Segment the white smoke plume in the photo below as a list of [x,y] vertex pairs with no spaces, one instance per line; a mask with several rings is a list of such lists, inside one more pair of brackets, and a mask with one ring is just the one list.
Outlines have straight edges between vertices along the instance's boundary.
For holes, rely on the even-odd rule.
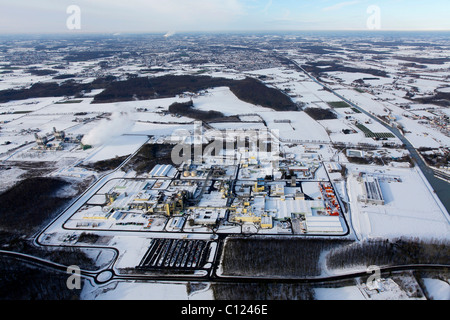
[[174,31],[170,31],[163,36],[166,38],[168,38],[175,35],[177,33]]
[[132,120],[129,118],[128,113],[118,112],[117,113],[113,113],[110,119],[104,119],[94,128],[86,135],[83,137],[82,142],[85,145],[97,146],[101,145],[105,143],[112,138],[122,135],[130,131],[134,124]]

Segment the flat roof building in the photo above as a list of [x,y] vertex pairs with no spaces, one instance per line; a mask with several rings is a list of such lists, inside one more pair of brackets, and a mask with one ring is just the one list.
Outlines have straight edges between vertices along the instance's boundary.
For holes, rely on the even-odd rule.
[[153,177],[173,177],[174,175],[174,171],[176,171],[172,165],[164,165],[158,164],[150,171],[149,175]]
[[339,217],[335,216],[305,216],[306,225],[306,229],[308,233],[316,233],[314,232],[322,233],[324,232],[341,233],[344,231]]
[[368,203],[380,205],[384,205],[385,201],[382,192],[378,178],[371,176],[366,175],[361,179],[363,190],[363,195],[359,196],[359,200],[365,203]]

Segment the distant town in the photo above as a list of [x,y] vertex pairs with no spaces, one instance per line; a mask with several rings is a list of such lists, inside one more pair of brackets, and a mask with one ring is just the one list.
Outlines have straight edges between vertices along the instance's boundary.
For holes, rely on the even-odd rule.
[[[9,293],[0,283],[1,296],[16,299],[100,299],[301,300],[326,300],[338,295],[343,299],[383,300],[387,299],[432,300],[449,293],[449,281],[450,85],[450,49],[447,33],[398,33],[394,37],[384,34],[305,32],[270,33],[97,35],[0,37],[0,267],[13,276],[0,279],[9,284],[24,276],[30,285]],[[83,282],[81,288],[68,289],[66,268],[77,265]],[[37,290],[50,276],[53,290]],[[373,282],[368,281],[373,267],[381,273]],[[24,275],[29,268],[37,269],[35,276]]]

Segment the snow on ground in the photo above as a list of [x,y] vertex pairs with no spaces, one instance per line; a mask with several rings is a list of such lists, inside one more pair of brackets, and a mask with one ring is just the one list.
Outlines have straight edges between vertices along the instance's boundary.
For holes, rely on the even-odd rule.
[[38,129],[45,133],[48,127],[53,126],[56,121],[62,117],[59,115],[44,115],[37,117],[32,116],[28,115],[15,120],[2,126],[3,130],[13,132],[18,132],[22,130],[34,129]]
[[149,138],[146,136],[129,136],[124,135],[112,138],[106,143],[98,149],[99,150],[84,160],[87,162],[95,162],[103,160],[110,159],[117,157],[120,157],[132,154],[138,150]]
[[208,90],[208,94],[198,97],[194,99],[194,108],[205,111],[209,111],[211,110],[221,112],[225,115],[228,116],[240,114],[249,114],[263,112],[271,109],[269,109],[259,106],[254,105],[243,101],[237,98],[228,87],[219,87]]
[[450,93],[450,87],[445,87],[437,89],[438,92]]
[[131,134],[144,135],[151,135],[157,137],[176,135],[176,130],[183,130],[192,131],[194,128],[194,124],[158,124],[148,123],[136,122],[133,127],[129,133]]
[[433,80],[420,78],[418,79],[413,79],[413,84],[412,82],[411,86],[417,88],[419,92],[419,93],[426,94],[433,94],[435,90],[445,83],[445,82],[438,80]]
[[315,107],[323,109],[328,109],[328,110],[332,108],[326,103],[324,102],[315,102],[310,105],[311,107]]
[[[149,112],[155,112],[163,110],[167,110],[169,106],[175,102],[185,102],[189,101],[189,98],[185,98],[173,97],[174,98],[169,98],[146,100],[127,101],[123,102],[101,103],[92,103],[94,99],[92,98],[86,98],[76,99],[80,103],[58,104],[48,104],[45,108],[35,112],[35,114],[54,114],[69,113],[71,114],[83,112],[92,113],[104,113],[125,112],[129,113],[136,112],[136,110],[140,108],[145,109]],[[54,98],[50,102],[55,101],[53,102],[61,101],[61,98]]]
[[337,78],[343,80],[345,83],[350,84],[354,81],[360,79],[365,79],[364,82],[371,85],[372,86],[376,86],[380,85],[391,84],[394,80],[391,78],[380,77],[369,74],[363,73],[340,72],[328,72],[325,74],[327,74],[331,77]]
[[139,265],[140,261],[148,249],[150,244],[152,240],[148,238],[142,236],[140,237],[135,235],[133,236],[120,236],[118,235],[113,238],[108,245],[110,247],[114,247],[119,248],[120,252],[119,256],[115,264],[115,268],[121,269],[122,268],[134,268]]
[[48,97],[46,98],[33,98],[22,100],[16,101],[12,101],[2,104],[1,111],[6,113],[13,112],[26,112],[30,111],[42,114],[43,113],[51,113],[49,112],[43,112],[40,110],[46,110],[50,106],[59,106],[59,109],[55,110],[56,112],[50,112],[52,113],[61,113],[61,105],[54,104],[63,99],[60,97]]
[[13,186],[16,182],[20,181],[20,177],[28,171],[17,168],[9,168],[11,169],[6,169],[0,170],[0,181],[3,181],[0,185],[0,193],[7,190],[8,189]]
[[291,93],[300,95],[300,101],[307,103],[322,102],[331,102],[336,101],[336,96],[330,92],[324,90],[322,86],[311,80],[306,81],[298,82],[292,84],[291,89]]
[[[329,137],[324,127],[314,120],[304,112],[261,112],[260,115],[266,122],[269,129],[279,132],[279,138],[283,140],[319,141],[329,142]],[[290,120],[291,123],[276,123],[277,120]]]
[[[364,133],[363,133],[358,129],[354,126],[349,124],[344,118],[337,119],[323,120],[318,121],[329,133],[331,141],[336,142],[350,143],[354,144],[363,143],[368,143],[375,144],[376,142],[370,138],[366,138]],[[342,130],[354,130],[358,132],[356,133],[344,134]]]
[[315,296],[315,300],[365,300],[365,298],[359,289],[355,286],[346,286],[348,287],[330,288],[314,288]]
[[148,283],[135,281],[122,282],[113,282],[107,285],[99,287],[94,287],[87,282],[80,296],[82,300],[212,300],[213,296],[212,291],[208,289],[188,294],[186,284],[182,283],[156,283],[152,282]]
[[[4,75],[1,76],[0,86],[0,90],[15,89],[26,87],[29,87],[34,84],[38,81],[42,82],[51,81],[53,80],[54,75],[44,76],[36,76],[22,70],[13,70],[13,73]],[[41,65],[34,65],[38,67]]]
[[149,112],[138,112],[130,114],[130,119],[141,122],[147,122],[170,123],[189,123],[193,122],[193,118],[183,117],[176,117],[175,115],[163,113]]
[[[0,115],[0,121],[12,121],[2,125],[4,135],[0,138],[0,142],[12,141],[11,146],[2,146],[0,152],[34,139],[33,134],[17,135],[19,130],[40,129],[42,133],[50,133],[53,127],[75,134],[103,135],[95,144],[94,148],[82,153],[70,153],[74,162],[87,156],[85,161],[92,162],[133,154],[148,139],[147,135],[154,135],[156,139],[174,134],[178,129],[193,130],[192,119],[185,117],[178,118],[164,113],[173,102],[187,102],[190,98],[174,98],[101,104],[92,104],[93,98],[82,98],[80,103],[54,104],[64,99],[59,97],[10,102],[2,105],[2,110],[9,113]],[[393,237],[408,236],[426,238],[448,238],[449,228],[447,213],[442,211],[434,196],[424,183],[416,169],[403,169],[348,165],[350,172],[384,170],[379,176],[398,176],[403,182],[381,180],[381,188],[387,204],[382,206],[366,205],[357,201],[357,197],[363,190],[353,177],[349,178],[348,189],[351,202],[351,220],[356,232],[360,238]],[[342,119],[315,121],[303,112],[277,112],[239,100],[227,86],[208,90],[208,94],[194,98],[194,108],[206,111],[214,110],[229,115],[259,114],[265,121],[270,129],[278,131],[282,140],[321,141],[331,141],[326,129],[331,130],[331,140],[357,143],[366,140],[362,133],[343,135],[341,130],[353,127]],[[185,283],[147,283],[122,281],[98,287],[87,284],[82,293],[82,299],[134,299],[169,299],[173,300],[200,299],[213,299],[212,291],[208,288],[188,295]],[[321,108],[329,108],[326,102],[337,101],[337,97],[300,73],[280,68],[273,68],[252,72],[252,74],[273,77],[267,84],[291,90],[294,100],[308,103]],[[132,235],[123,235],[112,238],[109,245],[121,250],[115,268],[134,268],[148,249],[151,239]],[[408,118],[400,117],[399,122],[412,133],[405,136],[416,146],[429,146],[450,145],[449,138]],[[375,101],[373,95],[357,92],[351,88],[337,91],[366,110],[379,115],[386,115],[387,105],[397,115],[402,115],[404,110],[387,102]],[[356,285],[338,288],[315,288],[316,298],[320,300],[357,300],[366,298]],[[88,116],[104,113],[127,114],[128,123],[110,121],[99,121],[83,124],[73,123],[74,113],[87,112]],[[450,299],[449,286],[443,281],[425,278],[425,284],[434,299]],[[0,170],[0,180],[9,182],[2,187],[12,184],[24,171],[19,169]],[[263,123],[244,124],[240,123],[217,123],[212,126],[220,129],[235,128],[263,128]],[[302,186],[305,193],[314,198],[321,196],[317,183],[304,182]],[[9,87],[30,82],[29,76],[24,75],[1,84]],[[371,75],[343,73],[333,74],[348,82]],[[67,158],[68,152],[48,153],[45,160]],[[375,132],[386,132],[386,128],[374,122],[365,126]],[[88,173],[70,168],[57,174],[82,175]],[[389,78],[367,81],[374,85],[382,85],[392,82]],[[437,85],[433,81],[420,81],[426,91]],[[236,74],[215,72],[215,76],[239,78]],[[365,124],[366,116],[361,114],[351,114]],[[328,178],[322,167],[317,174],[317,178]],[[247,116],[246,120],[258,120],[257,116]],[[290,120],[290,123],[276,123],[276,120]],[[148,109],[144,112],[137,112],[137,109]],[[109,184],[101,189],[109,190]]]
[[336,91],[344,97],[350,101],[356,104],[363,109],[369,112],[372,112],[378,115],[385,115],[389,114],[385,110],[385,105],[380,102],[372,100],[373,96],[367,93],[360,93],[352,89],[345,89],[341,90]]
[[429,104],[422,104],[416,103],[414,104],[408,104],[409,108],[408,110],[414,112],[416,110],[425,110],[436,109],[441,108],[435,105]]
[[232,122],[221,122],[219,123],[211,123],[210,125],[214,128],[220,130],[242,130],[242,128],[244,128],[248,130],[262,130],[266,129],[266,128],[263,123],[252,123]]
[[438,148],[442,146],[450,147],[450,137],[445,136],[444,134],[425,125],[419,124],[417,121],[404,117],[398,121],[404,127],[407,132],[405,136],[415,148],[425,147]]
[[431,300],[450,300],[450,287],[449,283],[438,279],[424,278],[423,281],[427,291],[428,291]]
[[[356,104],[363,109],[376,115],[381,116],[387,116],[391,111],[397,118],[397,122],[404,127],[405,131],[412,133],[406,133],[406,137],[416,148],[425,147],[439,148],[441,146],[450,146],[450,138],[437,130],[425,125],[421,124],[416,120],[411,119],[404,116],[405,110],[391,103],[385,102],[375,101],[373,96],[367,93],[360,93],[351,89],[346,89],[337,91],[343,96]],[[384,131],[377,131],[380,132],[386,132],[387,129],[383,128],[381,125],[373,121],[373,125],[377,125]],[[368,117],[364,115],[358,115],[361,117]],[[372,128],[368,126],[372,130],[377,130]],[[355,114],[354,117],[358,117]]]
[[[416,168],[411,169],[393,168],[383,168],[381,173],[379,167],[359,166],[348,163],[347,167],[352,173],[369,172],[380,178],[380,185],[386,205],[365,204],[357,200],[359,195],[363,195],[362,186],[352,174],[348,179],[348,189],[351,200],[351,215],[354,228],[359,238],[380,238],[419,237],[423,239],[447,239],[450,231],[448,214],[442,206],[437,198],[424,183]],[[392,177],[400,178],[401,182],[393,181]]]

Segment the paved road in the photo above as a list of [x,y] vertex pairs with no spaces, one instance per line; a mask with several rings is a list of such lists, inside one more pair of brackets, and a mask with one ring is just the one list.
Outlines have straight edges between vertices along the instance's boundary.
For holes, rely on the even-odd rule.
[[[360,271],[339,275],[308,277],[272,277],[226,276],[218,276],[214,272],[203,276],[189,275],[177,275],[179,276],[163,275],[158,276],[152,275],[124,275],[116,274],[113,269],[105,269],[97,271],[91,271],[81,270],[80,276],[97,284],[105,284],[112,281],[142,281],[187,282],[229,283],[323,283],[332,282],[368,276],[374,272],[366,271]],[[6,256],[22,260],[58,271],[67,273],[68,277],[73,274],[68,272],[68,266],[63,265],[40,258],[25,254],[0,250],[0,255]],[[380,267],[380,274],[385,273],[405,271],[418,271],[423,270],[448,271],[450,265],[432,264],[413,264],[407,265]]]
[[[357,109],[382,125],[395,135],[405,146],[414,160],[417,166],[423,174],[424,177],[431,187],[441,202],[437,201],[437,203],[442,209],[447,211],[447,218],[449,218],[450,206],[450,197],[448,197],[450,190],[450,183],[435,177],[434,172],[431,168],[429,168],[412,144],[408,141],[398,129],[387,124],[378,118],[347,99],[337,92],[319,81],[305,70],[304,68],[294,61],[289,60],[294,64],[312,80],[344,101]],[[442,208],[443,205],[446,208]]]
[[[62,213],[45,227],[38,235],[35,240],[35,245],[43,245],[40,241],[41,236],[54,226],[62,226],[64,229],[64,225],[71,216],[98,191],[99,187],[100,188],[113,177],[115,173],[128,163],[141,149],[149,140],[150,138],[144,142],[142,146],[127,158],[114,170],[110,172],[99,177],[97,181],[93,184],[72,202]],[[64,221],[61,220],[64,219]]]

